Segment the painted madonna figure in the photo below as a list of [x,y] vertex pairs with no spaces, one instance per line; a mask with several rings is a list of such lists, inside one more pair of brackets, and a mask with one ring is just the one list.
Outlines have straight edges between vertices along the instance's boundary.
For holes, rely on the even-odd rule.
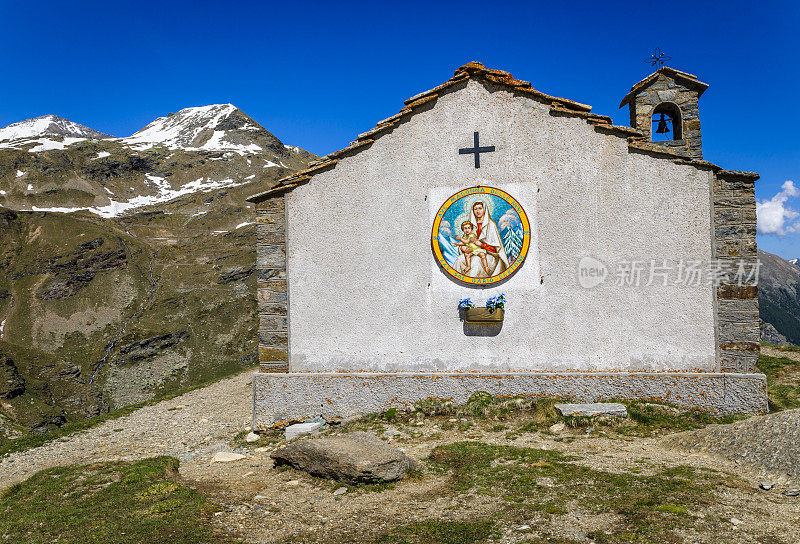
[[474,231],[477,245],[485,251],[485,265],[482,256],[478,251],[462,252],[456,261],[454,268],[467,276],[477,278],[485,278],[498,275],[505,271],[509,266],[508,258],[497,226],[483,201],[479,200],[473,203],[470,216],[470,221],[474,227]]

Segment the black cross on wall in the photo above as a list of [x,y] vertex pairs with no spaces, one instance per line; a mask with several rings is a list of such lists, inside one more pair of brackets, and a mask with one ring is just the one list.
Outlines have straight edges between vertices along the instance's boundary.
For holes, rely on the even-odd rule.
[[475,168],[480,168],[480,153],[487,152],[495,152],[495,146],[490,146],[480,147],[479,142],[479,134],[476,130],[474,133],[474,148],[459,148],[459,154],[474,154],[475,164]]

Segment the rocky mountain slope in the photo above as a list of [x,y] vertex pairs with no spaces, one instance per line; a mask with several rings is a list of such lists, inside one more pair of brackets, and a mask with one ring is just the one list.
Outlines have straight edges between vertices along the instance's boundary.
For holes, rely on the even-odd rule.
[[81,419],[252,366],[256,361],[255,239],[254,210],[243,198],[312,161],[316,157],[296,147],[289,147],[232,105],[218,105],[187,109],[157,120],[129,138],[96,137],[85,127],[56,135],[57,129],[40,129],[38,121],[16,123],[31,130],[1,130],[21,136],[0,141],[0,362],[0,440],[33,430],[39,433],[66,422]]
[[761,265],[759,273],[759,297],[760,315],[762,322],[762,339],[768,341],[776,343],[782,343],[787,342],[800,345],[800,267],[775,255],[758,250],[758,255]]

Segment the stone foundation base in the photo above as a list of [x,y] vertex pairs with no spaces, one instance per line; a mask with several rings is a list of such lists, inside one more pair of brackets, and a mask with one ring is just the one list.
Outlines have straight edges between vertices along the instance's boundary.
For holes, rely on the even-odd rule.
[[466,373],[259,373],[254,375],[254,429],[265,429],[278,424],[318,417],[331,421],[382,411],[391,407],[410,408],[418,401],[430,398],[446,399],[462,405],[475,391],[484,391],[499,397],[525,396],[537,398],[550,397],[580,402],[604,401],[613,399],[667,402],[683,408],[697,408],[716,414],[767,413],[766,377],[762,374],[712,373],[546,373],[542,372]]

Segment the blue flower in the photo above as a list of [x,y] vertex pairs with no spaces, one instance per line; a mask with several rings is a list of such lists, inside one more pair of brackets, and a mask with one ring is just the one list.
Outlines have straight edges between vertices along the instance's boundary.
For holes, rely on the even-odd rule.
[[487,300],[486,307],[488,309],[491,311],[498,309],[504,309],[504,304],[505,306],[506,299],[505,295],[501,293],[502,294],[492,297]]
[[461,298],[459,302],[458,306],[461,310],[462,309],[474,308],[474,304],[471,300],[470,298]]

